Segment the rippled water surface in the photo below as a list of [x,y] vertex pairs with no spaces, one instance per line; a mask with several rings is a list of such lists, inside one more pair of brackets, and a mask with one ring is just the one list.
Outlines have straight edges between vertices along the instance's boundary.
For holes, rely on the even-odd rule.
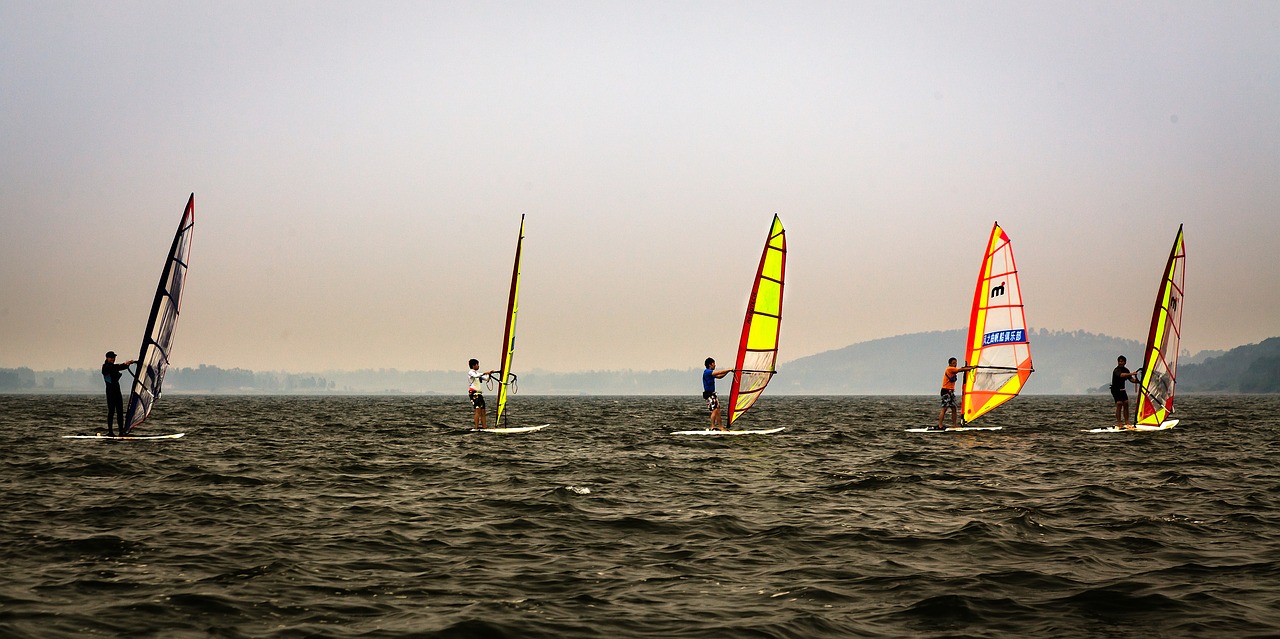
[[932,398],[766,398],[739,424],[788,427],[773,437],[675,438],[668,431],[702,426],[707,417],[697,395],[677,398],[516,397],[512,408],[518,422],[553,426],[525,435],[470,434],[466,398],[165,397],[145,431],[188,433],[182,440],[123,442],[61,439],[59,435],[92,433],[106,407],[98,396],[1,396],[0,637],[292,637],[1179,637],[1280,635],[1280,399],[1276,397],[1194,396],[1179,398],[1179,428],[1159,433],[1085,434],[1079,429],[1108,425],[1111,408],[1107,397],[1030,397],[1017,400],[983,420],[1003,431],[935,434],[902,433],[936,419]]

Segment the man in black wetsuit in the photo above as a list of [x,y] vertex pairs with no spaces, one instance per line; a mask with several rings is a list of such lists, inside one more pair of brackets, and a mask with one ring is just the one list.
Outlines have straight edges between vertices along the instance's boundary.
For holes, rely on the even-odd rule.
[[125,428],[124,424],[125,414],[119,381],[122,376],[122,372],[137,360],[130,360],[121,364],[115,364],[116,352],[108,351],[105,355],[105,360],[101,369],[106,385],[106,393],[108,405],[108,415],[107,420],[108,436],[115,436],[113,432],[113,419],[119,424],[120,437],[125,435]]

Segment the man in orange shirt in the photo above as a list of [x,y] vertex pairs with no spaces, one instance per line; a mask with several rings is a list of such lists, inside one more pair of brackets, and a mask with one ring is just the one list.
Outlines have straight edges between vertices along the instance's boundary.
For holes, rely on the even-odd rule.
[[948,366],[945,370],[941,390],[941,409],[938,420],[937,430],[945,430],[943,422],[946,412],[950,409],[952,416],[952,429],[958,426],[956,399],[954,391],[956,382],[960,373],[975,369],[977,366],[956,367],[957,361],[954,357],[949,359]]

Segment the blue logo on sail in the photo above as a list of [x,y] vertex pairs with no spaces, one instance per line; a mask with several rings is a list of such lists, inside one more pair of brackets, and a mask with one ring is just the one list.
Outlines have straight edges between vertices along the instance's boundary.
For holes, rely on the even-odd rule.
[[1025,329],[1011,329],[986,333],[984,336],[983,345],[988,346],[1011,343],[1021,343],[1026,342]]

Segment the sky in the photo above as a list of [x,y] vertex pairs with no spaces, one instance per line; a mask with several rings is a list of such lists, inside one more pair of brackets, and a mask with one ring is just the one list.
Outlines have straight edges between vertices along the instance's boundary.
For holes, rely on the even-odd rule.
[[883,336],[965,327],[978,265],[994,220],[1013,240],[1030,326],[1145,339],[1159,277],[1179,224],[1185,224],[1187,259],[1183,347],[1194,352],[1257,342],[1280,332],[1280,2],[632,2],[88,2],[0,0],[0,367],[97,367],[105,350],[136,353],[167,249],[189,194],[195,192],[196,218],[187,288],[171,363],[299,372],[354,369],[461,370],[472,356],[496,368],[520,214],[527,215],[515,369],[556,371],[699,368],[705,356],[732,361],[757,261],[775,212],[787,228],[788,259],[780,360],[793,359]]

